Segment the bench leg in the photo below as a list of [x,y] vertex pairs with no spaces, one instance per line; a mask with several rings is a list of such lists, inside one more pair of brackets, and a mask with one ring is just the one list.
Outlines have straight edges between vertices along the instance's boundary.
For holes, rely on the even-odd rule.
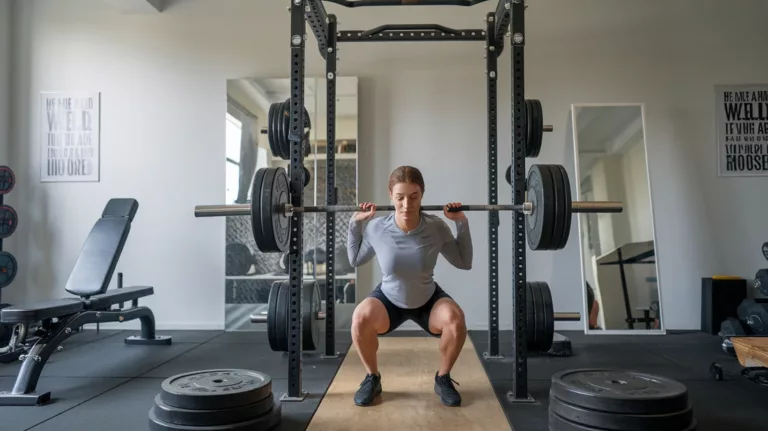
[[46,334],[37,339],[28,352],[20,357],[22,364],[11,392],[0,392],[0,406],[32,406],[47,403],[50,399],[50,392],[40,393],[35,392],[38,381],[42,371],[49,358],[57,349],[62,342],[77,332],[78,320],[89,317],[84,313],[59,322]]
[[125,339],[125,344],[130,345],[172,345],[172,336],[158,336],[155,332],[155,323],[153,311],[146,307],[138,307],[131,310],[138,316],[133,318],[138,318],[141,323],[141,336],[130,336]]

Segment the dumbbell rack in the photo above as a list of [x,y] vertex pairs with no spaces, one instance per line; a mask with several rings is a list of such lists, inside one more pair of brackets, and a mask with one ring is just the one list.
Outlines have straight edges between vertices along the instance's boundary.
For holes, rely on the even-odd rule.
[[[390,24],[367,30],[337,30],[337,16],[327,13],[322,0],[289,0],[290,10],[291,81],[293,85],[290,98],[290,161],[291,205],[303,206],[303,169],[302,132],[308,119],[304,115],[304,99],[306,24],[312,29],[321,55],[326,61],[327,103],[327,205],[336,205],[335,168],[336,55],[338,42],[421,41],[485,41],[488,132],[488,171],[489,205],[497,204],[498,165],[497,160],[497,62],[503,50],[505,36],[511,25],[512,97],[512,156],[511,175],[512,203],[522,205],[525,197],[525,152],[526,138],[524,68],[525,26],[525,5],[522,0],[498,0],[496,10],[487,14],[485,28],[468,30],[452,29],[433,24]],[[512,232],[513,254],[513,311],[513,389],[507,397],[513,402],[532,402],[527,386],[526,293],[526,238],[524,213],[515,212]],[[288,265],[290,296],[288,367],[288,393],[281,398],[285,401],[302,401],[306,395],[302,388],[301,347],[302,261],[303,227],[303,212],[291,214],[290,247]],[[496,210],[489,213],[489,350],[483,354],[486,359],[502,358],[499,353],[498,234],[499,219]],[[378,6],[473,6],[488,0],[324,0],[347,7]],[[326,296],[325,358],[336,358],[339,354],[335,350],[335,289],[327,288]],[[326,247],[333,247],[335,243],[335,213],[326,213]],[[327,252],[327,286],[334,286],[334,252]]]

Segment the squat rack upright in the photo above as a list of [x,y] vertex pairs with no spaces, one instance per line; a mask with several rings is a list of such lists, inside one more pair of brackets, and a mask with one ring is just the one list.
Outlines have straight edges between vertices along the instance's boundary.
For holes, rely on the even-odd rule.
[[[322,1],[350,7],[415,6],[450,6],[471,7],[489,0],[289,0],[291,19],[290,45],[291,49],[290,143],[291,159],[290,163],[291,205],[303,205],[303,167],[302,134],[305,125],[304,100],[306,21],[310,26],[317,41],[320,54],[326,61],[327,95],[327,205],[336,205],[335,157],[336,60],[337,44],[343,42],[418,41],[485,41],[487,90],[488,198],[490,206],[498,204],[497,193],[498,174],[497,157],[497,61],[503,50],[504,40],[511,23],[512,97],[512,153],[511,176],[512,204],[523,204],[525,196],[525,163],[524,150],[527,133],[524,112],[525,95],[524,86],[525,6],[522,0],[498,0],[496,10],[485,15],[486,29],[453,29],[437,24],[389,24],[366,30],[338,30],[336,16],[327,12]],[[527,379],[526,300],[526,246],[524,213],[515,211],[512,230],[513,256],[513,325],[514,385],[507,397],[513,402],[529,402]],[[302,388],[301,350],[302,256],[303,232],[299,227],[303,226],[303,212],[291,214],[290,247],[288,263],[290,285],[289,344],[288,355],[289,373],[288,392],[282,399],[286,401],[302,401],[306,395]],[[499,352],[498,291],[498,212],[492,210],[489,214],[489,349],[483,354],[486,359],[502,358]],[[326,253],[326,332],[324,358],[335,358],[335,322],[334,255],[332,251]],[[326,213],[326,247],[335,247],[335,213]]]

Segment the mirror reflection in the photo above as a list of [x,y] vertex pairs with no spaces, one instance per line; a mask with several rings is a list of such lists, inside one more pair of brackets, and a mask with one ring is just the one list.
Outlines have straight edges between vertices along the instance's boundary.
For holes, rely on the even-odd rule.
[[624,212],[615,214],[579,214],[580,251],[585,295],[585,312],[589,331],[663,331],[658,276],[655,254],[655,237],[646,151],[643,104],[628,104],[624,105],[572,105],[571,118],[573,130],[578,199],[585,201],[620,201],[624,203]]
[[[282,167],[288,170],[290,162],[272,154],[267,133],[269,105],[290,99],[290,80],[286,78],[243,78],[228,80],[227,85],[226,139],[226,203],[250,204],[252,196],[251,183],[255,172],[262,167]],[[250,216],[226,217],[226,309],[225,314],[226,330],[266,331],[266,323],[251,323],[250,314],[266,311],[270,287],[273,282],[287,279],[287,254],[261,253],[253,239]],[[336,305],[336,328],[349,328],[356,299],[357,270],[349,265],[346,248],[347,226],[352,213],[335,213],[335,246],[328,250],[326,246],[326,214],[304,214],[303,241],[303,279],[317,280],[324,308],[326,293],[326,252],[335,254],[334,270]],[[336,88],[335,153],[335,183],[339,205],[355,205],[357,201],[357,160],[358,112],[357,77],[337,77]],[[325,78],[306,77],[305,82],[305,106],[311,126],[309,137],[310,154],[304,158],[304,165],[310,175],[309,183],[304,187],[304,205],[326,205],[327,152],[327,83]]]

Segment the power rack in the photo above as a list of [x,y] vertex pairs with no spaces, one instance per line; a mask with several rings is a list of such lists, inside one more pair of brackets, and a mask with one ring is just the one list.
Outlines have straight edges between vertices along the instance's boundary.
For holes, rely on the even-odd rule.
[[[512,70],[512,153],[511,174],[512,204],[523,204],[525,196],[525,147],[527,136],[525,113],[524,57],[525,37],[525,5],[522,0],[498,0],[496,9],[486,15],[486,27],[478,29],[455,29],[436,24],[389,24],[366,30],[338,30],[336,16],[327,12],[322,0],[289,0],[291,17],[290,36],[291,58],[290,133],[291,149],[290,174],[292,206],[303,205],[303,158],[301,133],[304,129],[304,96],[306,23],[310,27],[317,41],[320,54],[326,61],[327,95],[327,205],[336,205],[335,166],[335,128],[337,60],[336,55],[338,42],[438,41],[481,41],[485,43],[488,127],[488,198],[490,206],[498,204],[497,181],[498,175],[497,152],[497,61],[503,50],[505,36],[510,33]],[[511,402],[531,402],[527,386],[526,294],[526,246],[524,213],[515,211],[512,233],[513,249],[513,325],[514,386],[507,396]],[[289,375],[288,393],[281,398],[285,401],[302,401],[307,395],[302,389],[301,342],[301,284],[303,276],[301,247],[303,243],[302,229],[291,228],[289,265],[290,283],[289,347],[288,352]],[[499,352],[498,235],[499,213],[493,210],[489,214],[489,347],[483,357],[489,360],[503,357]],[[489,0],[323,0],[349,8],[399,6],[446,6],[471,7]],[[322,358],[338,358],[335,349],[335,288],[326,288],[325,349]],[[326,215],[326,247],[335,245],[335,214],[329,211]],[[327,286],[334,286],[334,254],[331,250],[327,255]],[[303,213],[292,213],[292,226],[303,226]]]

